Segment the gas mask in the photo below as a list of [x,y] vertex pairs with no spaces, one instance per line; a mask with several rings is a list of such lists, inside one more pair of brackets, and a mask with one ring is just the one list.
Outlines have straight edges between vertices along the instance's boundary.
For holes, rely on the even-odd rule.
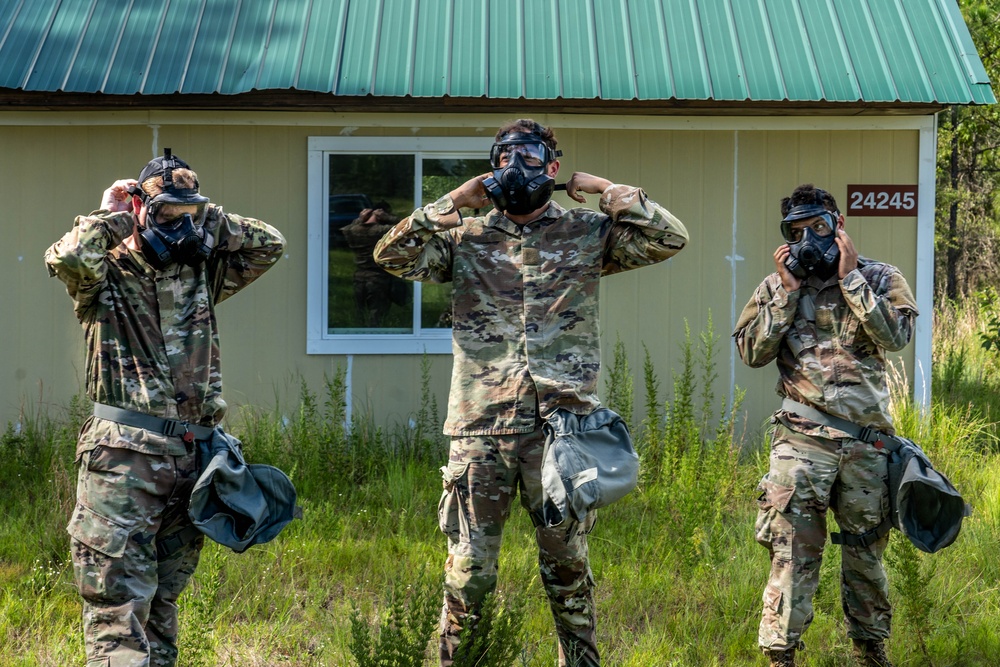
[[173,263],[195,266],[204,262],[209,256],[214,245],[214,236],[204,228],[204,209],[198,216],[200,221],[196,224],[192,215],[187,213],[167,221],[150,223],[150,219],[155,217],[154,208],[147,207],[147,227],[140,232],[140,241],[142,254],[153,267],[160,270]]
[[[831,277],[837,270],[839,263],[839,247],[836,242],[837,213],[828,210],[819,203],[795,206],[782,221],[781,226],[782,235],[789,245],[790,254],[784,263],[791,273],[801,279],[814,275],[825,280]],[[822,230],[818,231],[812,227],[793,229],[792,222],[819,217],[826,223]]]
[[[163,157],[154,159],[140,172],[139,185],[154,176],[163,176],[162,192],[153,198],[136,185],[130,191],[141,198],[146,206],[145,226],[140,233],[140,249],[145,258],[156,270],[161,270],[173,263],[195,266],[204,262],[209,256],[215,244],[214,236],[203,227],[209,199],[199,194],[197,180],[194,188],[183,188],[175,186],[172,177],[173,170],[179,168],[190,169],[185,162],[172,155],[170,149],[166,147]],[[165,220],[161,219],[159,214],[166,205],[179,206],[198,206],[197,221],[188,213]]]
[[[533,212],[546,204],[551,197],[555,187],[555,180],[546,174],[547,165],[562,155],[561,151],[552,151],[540,136],[533,133],[513,132],[504,136],[492,148],[490,161],[494,173],[482,181],[487,195],[497,210],[514,215],[522,215]],[[506,165],[500,166],[504,160]]]

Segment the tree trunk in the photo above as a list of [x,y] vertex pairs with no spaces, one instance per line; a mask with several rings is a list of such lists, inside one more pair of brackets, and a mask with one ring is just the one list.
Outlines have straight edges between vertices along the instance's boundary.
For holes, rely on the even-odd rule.
[[950,183],[953,196],[949,209],[946,263],[946,295],[951,300],[956,300],[958,296],[957,273],[960,250],[958,240],[958,197],[959,175],[958,158],[959,154],[958,127],[958,108],[953,106],[951,112],[952,135],[951,140],[950,173]]

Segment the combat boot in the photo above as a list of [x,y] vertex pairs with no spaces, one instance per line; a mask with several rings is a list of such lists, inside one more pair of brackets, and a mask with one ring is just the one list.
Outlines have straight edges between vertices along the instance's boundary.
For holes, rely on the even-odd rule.
[[795,656],[795,649],[790,649],[781,651],[765,649],[764,653],[769,659],[769,667],[795,667],[794,654]]
[[886,652],[884,640],[878,639],[860,639],[852,638],[854,657],[865,667],[892,667]]

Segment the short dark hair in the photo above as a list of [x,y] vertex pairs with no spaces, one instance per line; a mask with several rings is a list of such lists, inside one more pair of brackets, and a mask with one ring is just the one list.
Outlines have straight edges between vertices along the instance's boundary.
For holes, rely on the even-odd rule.
[[495,137],[495,143],[500,142],[504,136],[512,132],[519,132],[538,135],[554,155],[556,150],[557,142],[554,133],[551,129],[545,127],[531,119],[524,118],[511,121],[500,127]]
[[799,185],[792,193],[790,197],[784,197],[781,201],[781,213],[782,217],[787,216],[791,209],[797,206],[804,205],[821,205],[828,210],[834,212],[839,211],[839,208],[833,196],[825,190],[815,187],[812,183]]

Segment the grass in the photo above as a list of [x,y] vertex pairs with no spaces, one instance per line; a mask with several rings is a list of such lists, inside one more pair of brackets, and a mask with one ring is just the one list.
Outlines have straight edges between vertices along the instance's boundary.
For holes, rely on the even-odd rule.
[[[193,582],[181,598],[181,666],[317,666],[434,664],[433,632],[427,633],[427,618],[438,611],[445,539],[437,529],[436,510],[447,443],[439,435],[440,415],[426,387],[412,424],[376,424],[362,417],[344,429],[343,375],[335,375],[319,390],[303,386],[295,404],[279,410],[246,409],[234,421],[233,431],[243,440],[249,460],[276,464],[293,476],[305,514],[274,541],[239,555],[209,543]],[[685,342],[682,367],[672,371],[669,396],[661,396],[663,383],[648,362],[643,366],[644,398],[633,400],[623,349],[617,349],[609,394],[631,414],[637,404],[644,413],[631,416],[645,469],[638,489],[602,512],[590,540],[597,599],[599,643],[605,664],[619,667],[764,665],[755,643],[761,595],[768,568],[766,552],[753,541],[754,488],[767,463],[760,447],[733,441],[732,424],[740,405],[728,407],[708,392],[718,341],[709,322],[705,332]],[[978,345],[982,311],[968,305],[937,319],[934,376],[936,402],[926,415],[907,401],[897,377],[893,411],[901,431],[919,441],[975,508],[955,545],[934,556],[919,553],[894,532],[887,555],[895,612],[890,650],[896,666],[994,666],[1000,651],[1000,561],[994,556],[1000,533],[1000,454],[997,439],[999,365],[995,353]],[[73,462],[74,434],[87,410],[86,402],[76,401],[60,414],[29,414],[0,433],[0,517],[0,667],[84,664],[78,600],[73,584],[64,526],[72,506],[75,480]],[[518,508],[507,525],[492,629],[513,665],[554,665],[557,657],[554,630],[538,575],[531,520]],[[801,665],[831,667],[851,664],[839,600],[839,547],[828,546]],[[423,658],[403,657],[397,646],[419,646],[425,638]]]

